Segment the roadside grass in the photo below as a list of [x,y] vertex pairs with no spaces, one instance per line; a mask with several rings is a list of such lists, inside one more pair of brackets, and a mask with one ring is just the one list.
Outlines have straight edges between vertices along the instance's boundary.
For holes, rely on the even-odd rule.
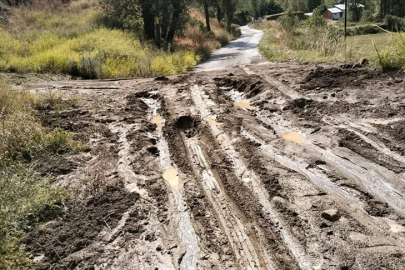
[[379,50],[383,50],[388,48],[392,45],[391,34],[389,33],[378,33],[380,34],[361,35],[357,36],[353,36],[347,37],[349,44],[352,44],[354,50],[359,52],[360,56],[367,59],[375,59],[375,49],[372,42],[374,42]]
[[40,174],[35,170],[35,163],[46,157],[69,152],[76,152],[87,150],[88,146],[80,142],[73,140],[71,134],[62,130],[43,127],[37,117],[36,109],[43,104],[44,100],[24,91],[10,90],[5,84],[0,81],[0,269],[19,269],[30,268],[30,255],[26,252],[20,242],[26,231],[36,224],[54,218],[61,212],[63,203],[69,196],[69,192],[63,188],[51,186],[51,178]]
[[342,37],[335,27],[331,26],[322,27],[313,31],[305,27],[300,27],[289,33],[285,32],[278,22],[273,21],[271,22],[266,22],[259,26],[255,26],[264,31],[264,36],[259,45],[259,52],[267,59],[273,61],[289,61],[312,62],[328,62],[333,63],[357,60],[358,56],[353,49],[351,44],[345,45]]
[[374,40],[379,50],[385,50],[390,47],[391,41],[391,34],[385,33],[347,37],[346,45],[343,36],[336,27],[332,26],[325,28],[320,28],[318,32],[314,33],[306,27],[300,27],[295,30],[293,35],[288,35],[282,28],[278,22],[266,22],[259,26],[255,25],[255,27],[264,31],[264,36],[259,45],[260,53],[267,59],[271,61],[291,61],[331,63],[348,62],[356,62],[362,58],[367,58],[373,65],[378,65],[378,61],[373,43]]
[[219,48],[240,35],[240,31],[233,27],[234,33],[230,34],[215,20],[211,19],[212,32],[206,32],[204,25],[204,15],[195,10],[191,10],[191,20],[181,36],[176,37],[174,47],[176,52],[169,52],[156,49],[151,42],[143,40],[133,32],[116,29],[111,29],[104,26],[102,12],[96,0],[87,1],[83,0],[72,1],[68,4],[64,4],[60,1],[42,0],[33,0],[33,4],[13,9],[9,24],[0,26],[0,71],[22,73],[46,73],[65,74],[86,79],[109,78],[148,77],[185,73],[196,65],[200,60],[208,58],[212,51]]

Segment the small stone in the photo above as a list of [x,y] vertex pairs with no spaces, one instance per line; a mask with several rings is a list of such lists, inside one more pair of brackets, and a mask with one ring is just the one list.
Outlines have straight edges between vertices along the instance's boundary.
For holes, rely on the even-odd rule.
[[340,215],[338,210],[334,209],[328,209],[330,210],[326,210],[321,213],[322,218],[323,218],[330,221],[334,222],[339,220],[340,219]]
[[321,90],[321,87],[317,87],[316,90]]

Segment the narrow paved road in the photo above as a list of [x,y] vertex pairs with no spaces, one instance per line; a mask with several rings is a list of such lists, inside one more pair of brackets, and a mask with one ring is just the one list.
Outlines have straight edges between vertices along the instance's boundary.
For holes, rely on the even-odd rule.
[[196,66],[195,71],[206,71],[225,68],[239,65],[243,65],[250,64],[253,62],[257,62],[262,59],[259,53],[258,49],[258,45],[263,35],[263,31],[252,29],[247,26],[243,26],[241,29],[242,34],[240,38],[231,42],[231,43],[213,53],[211,57],[206,61]]

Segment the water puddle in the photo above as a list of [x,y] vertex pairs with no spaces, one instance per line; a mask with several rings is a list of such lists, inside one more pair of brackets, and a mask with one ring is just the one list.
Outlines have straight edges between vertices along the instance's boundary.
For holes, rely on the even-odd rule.
[[220,122],[218,122],[215,120],[209,117],[207,117],[203,119],[205,120],[205,121],[212,125],[218,126],[222,126],[224,124]]
[[381,125],[387,125],[403,120],[399,118],[394,118],[396,119],[382,120],[369,120],[368,122],[372,124]]
[[163,118],[159,115],[155,117],[151,120],[151,124],[152,123],[157,125],[157,129],[160,133],[162,130],[162,124]]
[[163,177],[171,186],[171,187],[175,188],[179,186],[179,180],[178,171],[174,168],[169,168],[163,173]]
[[291,132],[287,132],[282,135],[282,136],[284,140],[290,141],[298,144],[303,145],[307,144],[307,141],[304,140],[302,135],[301,135],[297,133]]
[[252,110],[255,108],[249,104],[251,103],[247,101],[236,101],[235,104],[236,106],[244,109]]

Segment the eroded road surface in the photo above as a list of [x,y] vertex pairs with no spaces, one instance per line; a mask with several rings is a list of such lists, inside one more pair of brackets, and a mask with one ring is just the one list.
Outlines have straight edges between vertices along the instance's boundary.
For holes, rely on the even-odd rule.
[[208,60],[200,64],[195,67],[194,71],[198,72],[201,71],[205,71],[216,70],[231,67],[257,63],[262,61],[262,58],[259,53],[258,48],[259,43],[264,33],[260,30],[252,29],[247,26],[240,27],[241,35],[238,39],[231,42],[226,46],[214,52]]
[[73,156],[61,156],[62,161],[50,165],[57,184],[72,187],[76,191],[73,202],[67,205],[62,217],[29,233],[26,241],[39,269],[313,269],[405,269],[405,85],[402,80],[367,68],[353,68],[291,64],[266,64],[196,73],[167,78],[117,81],[78,81],[50,83],[45,87],[37,86],[36,91],[40,93],[54,89],[80,97],[80,104],[75,108],[45,111],[43,117],[74,133],[75,137],[91,145],[91,152]]

